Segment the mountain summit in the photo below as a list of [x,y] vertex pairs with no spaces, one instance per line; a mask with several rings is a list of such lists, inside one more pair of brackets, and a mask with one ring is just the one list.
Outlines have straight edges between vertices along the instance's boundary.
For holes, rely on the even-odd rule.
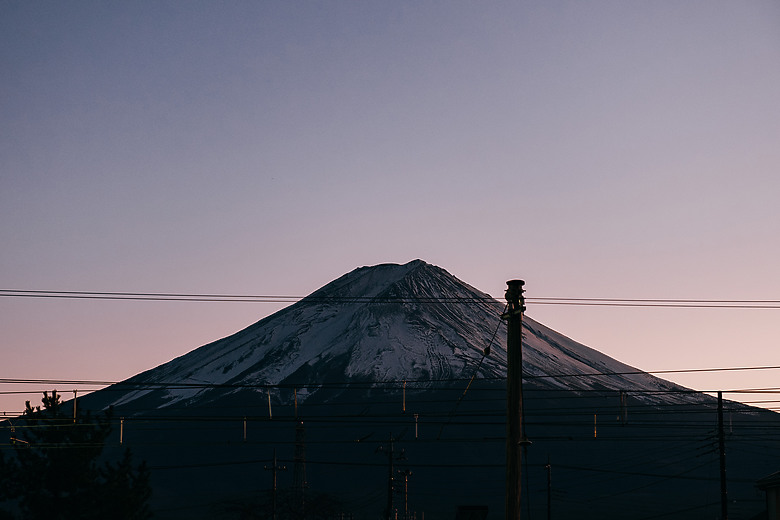
[[[506,374],[506,328],[500,319],[505,305],[444,271],[419,259],[402,265],[388,264],[358,268],[317,290],[300,301],[232,335],[202,347],[124,382],[142,388],[119,397],[113,404],[124,405],[141,398],[156,400],[156,407],[209,401],[246,387],[280,386],[300,388],[302,399],[325,384],[335,382],[384,383],[414,381],[417,388],[424,388],[427,382],[458,381],[472,377],[501,380]],[[524,374],[538,385],[559,388],[599,388],[656,391],[680,387],[643,373],[576,342],[526,317],[524,321]]]

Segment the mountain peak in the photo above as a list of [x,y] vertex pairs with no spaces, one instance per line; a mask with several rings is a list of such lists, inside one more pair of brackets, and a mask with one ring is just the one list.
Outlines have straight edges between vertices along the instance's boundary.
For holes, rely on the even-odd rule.
[[327,284],[307,297],[304,302],[331,300],[335,302],[347,302],[353,300],[362,302],[377,301],[425,301],[432,303],[440,299],[451,303],[459,301],[492,300],[491,296],[472,287],[458,279],[444,269],[417,259],[404,264],[384,264],[360,267]]
[[363,300],[377,297],[392,285],[424,267],[434,267],[421,260],[417,259],[404,264],[385,263],[373,266],[367,266],[359,267],[320,288],[306,298],[311,300],[334,299],[343,299],[358,298]]
[[[226,391],[207,387],[238,388],[281,385],[315,391],[328,381],[346,384],[352,381],[378,383],[414,380],[425,386],[425,381],[454,381],[475,376],[498,380],[506,375],[506,328],[501,326],[503,304],[458,279],[443,269],[420,260],[414,260],[405,264],[384,264],[360,267],[327,284],[300,301],[230,336],[204,346],[133,378],[133,382],[146,383],[207,384],[205,388],[172,389],[155,391],[159,406],[212,399]],[[549,378],[551,374],[578,374],[581,385],[617,388],[635,386],[656,390],[662,382],[645,374],[617,376],[635,370],[525,317],[523,339],[524,373],[547,386],[570,387],[570,383]],[[115,404],[127,403],[153,391],[144,390],[123,398]],[[492,344],[491,354],[484,358],[483,351]]]

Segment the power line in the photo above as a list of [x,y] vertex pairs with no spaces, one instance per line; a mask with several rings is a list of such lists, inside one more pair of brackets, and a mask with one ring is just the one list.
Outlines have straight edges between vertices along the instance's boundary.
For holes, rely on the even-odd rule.
[[[186,293],[146,292],[65,291],[13,289],[0,289],[0,296],[10,297],[33,298],[106,300],[214,302],[265,303],[296,303],[304,300],[313,303],[405,303],[409,302],[428,303],[474,303],[497,302],[491,295],[455,296],[384,297],[358,296],[339,296],[314,293],[308,296],[286,295],[218,294]],[[671,299],[609,298],[532,297],[528,297],[525,302],[543,305],[606,306],[617,307],[645,307],[753,309],[780,309],[780,300],[764,299],[755,300]]]
[[736,308],[759,309],[780,309],[780,300],[737,300],[687,299],[634,299],[612,298],[562,298],[540,297],[530,297],[526,300],[536,304],[553,305],[603,306],[632,307],[660,307],[683,308],[722,308],[731,309]]
[[[282,388],[289,389],[310,386],[303,383],[288,383],[280,384],[264,383],[250,384],[167,382],[145,382],[94,380],[0,378],[0,384],[72,385],[96,386],[117,385],[127,386],[140,389],[159,388]],[[695,373],[738,371],[779,370],[780,365],[762,366],[724,367],[656,370],[645,371],[641,370],[633,370],[617,372],[598,372],[564,373],[536,375],[524,374],[523,378],[529,380],[538,379],[579,378],[583,377]],[[317,387],[355,388],[359,387],[374,388],[379,387],[400,389],[406,384],[455,383],[474,380],[472,378],[445,378],[405,379],[386,381],[367,382],[363,381],[355,383],[347,381],[341,382],[317,383]],[[774,391],[778,388],[762,388],[758,389],[722,390],[725,392]],[[483,381],[496,380],[503,380],[503,377],[483,377],[478,379]],[[669,390],[675,392],[686,391],[700,393],[708,390],[681,390]]]
[[403,297],[339,296],[313,293],[307,296],[285,295],[244,295],[216,294],[117,292],[67,291],[27,290],[0,289],[0,296],[13,297],[70,299],[109,300],[162,301],[222,302],[267,303],[296,303],[302,301],[314,303],[404,303],[411,302],[434,303],[453,303],[464,302],[468,303],[495,302],[494,298],[488,295],[482,296],[435,296]]

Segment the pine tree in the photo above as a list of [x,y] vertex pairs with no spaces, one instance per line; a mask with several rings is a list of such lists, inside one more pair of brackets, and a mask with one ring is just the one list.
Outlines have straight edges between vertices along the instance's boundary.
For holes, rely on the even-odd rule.
[[5,499],[16,498],[16,506],[24,519],[70,520],[74,519],[87,520],[96,519],[143,520],[151,517],[147,503],[150,496],[149,473],[144,464],[134,465],[129,450],[125,451],[123,459],[114,463],[100,459],[110,430],[111,411],[94,417],[89,412],[73,417],[62,412],[59,394],[55,391],[50,395],[46,391],[42,400],[43,408],[26,403],[22,426],[15,428],[18,434],[12,437],[15,458],[0,459],[0,472],[11,477]]

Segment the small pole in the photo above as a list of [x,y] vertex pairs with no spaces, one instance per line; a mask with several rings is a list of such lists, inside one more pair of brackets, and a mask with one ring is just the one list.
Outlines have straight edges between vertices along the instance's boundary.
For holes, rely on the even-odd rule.
[[402,412],[405,413],[406,411],[406,380],[404,380],[403,383],[403,395]]
[[77,391],[75,388],[73,391],[74,395],[73,408],[73,421],[75,424],[77,417]]
[[721,512],[721,520],[728,520],[728,499],[727,494],[725,450],[725,438],[723,414],[723,405],[722,392],[718,390],[718,437],[719,447],[720,469]]
[[120,420],[120,437],[119,442],[121,446],[123,443],[123,433],[124,421],[124,417],[121,417]]
[[268,401],[268,405],[269,419],[272,419],[272,413],[271,400],[270,389],[267,390]]
[[545,467],[547,471],[547,520],[551,520],[551,498],[552,494],[551,477],[551,466],[549,456],[548,457],[547,463]]
[[415,422],[415,439],[418,439],[418,420],[419,414],[417,413],[414,414]]
[[273,468],[272,475],[273,481],[272,485],[273,491],[273,519],[275,520],[277,516],[277,487],[277,464],[276,449],[274,449],[273,458]]
[[380,445],[376,451],[379,452],[386,452],[388,457],[388,479],[387,502],[384,514],[384,520],[392,520],[394,512],[394,503],[393,499],[395,490],[394,475],[394,440],[391,432],[387,449],[386,447]]
[[394,506],[393,496],[395,491],[394,478],[394,466],[393,462],[394,456],[394,440],[391,433],[389,441],[388,459],[389,461],[388,491],[387,507],[386,512],[386,519],[391,520],[393,514]]
[[298,407],[297,392],[297,388],[294,388],[294,403],[295,417],[297,420],[298,416]]
[[277,516],[277,470],[286,470],[286,466],[278,466],[277,461],[276,449],[274,449],[273,454],[273,459],[271,468],[266,465],[264,469],[272,471],[272,519],[276,520]]
[[593,437],[596,438],[597,438],[597,413],[594,413],[594,422]]
[[246,417],[243,417],[243,442],[246,442],[247,438],[247,421]]
[[402,472],[402,474],[404,477],[404,520],[409,520],[410,518],[409,514],[408,499],[408,488],[409,476],[413,475],[412,474],[412,470],[407,469]]
[[625,425],[627,422],[628,415],[627,400],[627,394],[625,390],[620,390],[620,419],[622,424]]

